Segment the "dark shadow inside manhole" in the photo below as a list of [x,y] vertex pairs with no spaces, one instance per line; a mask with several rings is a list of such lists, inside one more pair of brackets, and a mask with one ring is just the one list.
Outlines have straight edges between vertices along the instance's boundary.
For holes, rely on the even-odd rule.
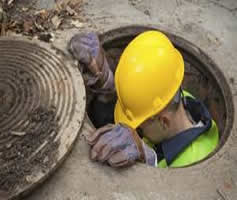
[[[185,62],[185,77],[182,85],[184,89],[188,91],[197,98],[203,101],[208,108],[213,118],[216,122],[218,126],[220,134],[220,144],[218,149],[224,144],[228,137],[232,128],[234,111],[233,102],[231,92],[227,82],[222,73],[213,61],[201,50],[191,43],[182,38],[176,36],[170,33],[166,33],[176,47],[183,55]],[[114,73],[120,56],[122,52],[127,45],[135,36],[144,31],[153,29],[155,28],[135,26],[137,27],[126,27],[110,31],[100,36],[101,41],[104,48],[107,53],[107,58]],[[108,104],[100,103],[95,97],[89,105],[87,110],[90,118],[95,127],[97,128],[108,123],[113,123],[113,114],[116,98]]]

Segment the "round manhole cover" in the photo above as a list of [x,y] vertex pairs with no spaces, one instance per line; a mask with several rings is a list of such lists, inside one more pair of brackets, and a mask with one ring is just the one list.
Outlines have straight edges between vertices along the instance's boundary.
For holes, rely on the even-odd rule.
[[0,103],[1,107],[0,112],[0,191],[4,191],[15,197],[28,191],[41,182],[57,167],[70,150],[79,132],[84,117],[85,109],[85,90],[82,78],[79,70],[71,64],[69,59],[58,51],[48,47],[43,44],[15,38],[0,38]]

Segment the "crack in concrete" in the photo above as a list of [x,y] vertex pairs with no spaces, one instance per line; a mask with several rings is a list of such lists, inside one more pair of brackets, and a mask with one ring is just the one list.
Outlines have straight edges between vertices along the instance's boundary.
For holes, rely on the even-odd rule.
[[214,0],[209,0],[211,3],[219,7],[223,8],[228,11],[230,12],[234,12],[237,11],[237,7],[233,8],[230,8],[222,4],[220,3],[222,2],[218,2]]
[[[222,4],[221,1],[211,0],[210,0],[206,3],[210,3],[220,8],[222,8],[229,12],[234,13],[237,11],[237,7],[231,8],[229,8],[229,7]],[[184,0],[184,1],[195,4],[196,5],[201,5],[203,4],[199,2],[194,0]]]

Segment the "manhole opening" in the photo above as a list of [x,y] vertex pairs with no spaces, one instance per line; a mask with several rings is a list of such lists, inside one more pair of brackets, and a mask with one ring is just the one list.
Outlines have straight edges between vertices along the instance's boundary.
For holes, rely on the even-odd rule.
[[[166,33],[176,47],[183,55],[185,62],[185,77],[182,85],[184,89],[188,91],[196,97],[204,102],[216,123],[219,129],[220,135],[220,144],[216,151],[217,152],[225,143],[230,133],[233,124],[234,108],[231,92],[228,84],[223,74],[212,60],[201,50],[191,43],[182,38],[166,32]],[[120,56],[123,50],[132,39],[140,33],[147,30],[156,29],[156,28],[138,26],[134,27],[126,27],[113,30],[101,35],[100,39],[107,54],[107,59],[114,73]],[[113,115],[116,98],[108,104],[100,104],[95,97],[90,103],[87,109],[89,117],[96,128],[100,127],[108,123],[113,123]]]

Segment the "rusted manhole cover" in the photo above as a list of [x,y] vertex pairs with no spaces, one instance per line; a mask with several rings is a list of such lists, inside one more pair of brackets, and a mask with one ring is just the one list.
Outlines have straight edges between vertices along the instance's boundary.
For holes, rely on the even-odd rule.
[[75,67],[71,65],[69,60],[58,51],[48,47],[44,48],[41,43],[32,42],[9,38],[1,38],[0,41],[0,190],[7,191],[11,196],[15,197],[26,192],[31,189],[44,179],[58,166],[70,149],[79,132],[85,112],[85,91],[84,86],[80,72]]

